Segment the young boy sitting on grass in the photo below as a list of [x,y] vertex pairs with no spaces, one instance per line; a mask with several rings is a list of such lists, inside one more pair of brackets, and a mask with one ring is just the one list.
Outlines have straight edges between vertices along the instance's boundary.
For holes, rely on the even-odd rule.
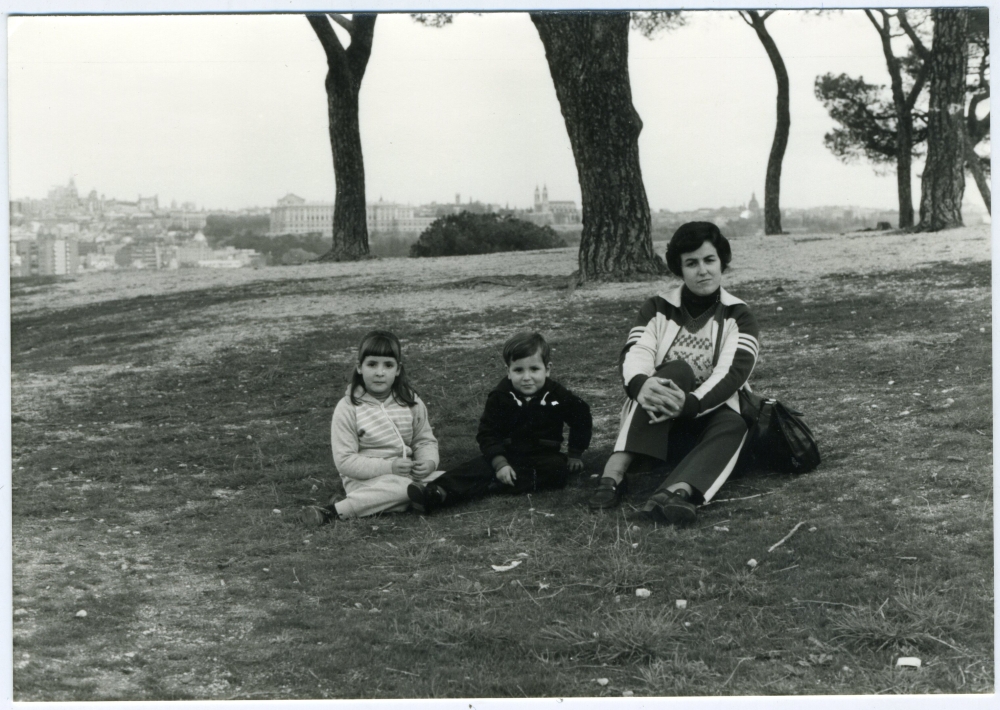
[[[483,455],[450,469],[432,482],[411,484],[407,491],[412,507],[425,514],[445,505],[449,506],[493,492],[523,493],[565,487],[569,474],[583,470],[582,453],[589,445],[592,432],[592,418],[588,404],[550,377],[550,346],[540,334],[523,332],[511,337],[503,346],[503,357],[507,367],[507,376],[489,393],[476,437]],[[567,455],[561,452],[564,424],[569,426]]]

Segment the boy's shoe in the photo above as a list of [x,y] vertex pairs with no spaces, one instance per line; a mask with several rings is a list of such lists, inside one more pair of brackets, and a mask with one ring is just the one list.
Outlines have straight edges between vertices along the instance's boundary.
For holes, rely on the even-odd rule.
[[408,486],[407,490],[407,494],[411,502],[411,507],[420,513],[426,515],[441,507],[447,497],[446,491],[440,486],[432,482],[427,484],[421,484],[413,483]]
[[617,483],[613,478],[607,477],[600,477],[597,488],[588,501],[588,505],[592,510],[609,509],[619,506],[625,487],[625,482]]
[[690,499],[690,494],[683,490],[678,490],[673,492],[665,491],[656,493],[650,497],[642,510],[659,522],[674,525],[686,525],[694,522],[696,518],[696,507]]

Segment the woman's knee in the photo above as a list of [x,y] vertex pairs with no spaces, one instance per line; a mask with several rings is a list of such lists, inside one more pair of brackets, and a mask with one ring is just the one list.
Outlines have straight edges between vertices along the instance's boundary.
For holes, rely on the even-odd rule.
[[661,364],[655,371],[655,376],[671,380],[682,390],[686,393],[692,391],[695,387],[695,383],[696,377],[694,371],[688,363],[682,360],[671,360]]

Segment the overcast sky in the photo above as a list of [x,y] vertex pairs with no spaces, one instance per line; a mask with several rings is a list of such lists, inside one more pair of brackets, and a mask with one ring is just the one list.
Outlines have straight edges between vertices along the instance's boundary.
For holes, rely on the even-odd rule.
[[[265,207],[290,192],[312,201],[332,201],[334,188],[324,87],[326,56],[303,15],[197,15],[10,18],[8,27],[10,196],[40,197],[72,176],[80,190],[125,199],[158,194],[161,203],[191,201],[208,208]],[[581,200],[574,161],[538,34],[526,14],[457,15],[454,23],[439,30],[420,26],[405,15],[381,15],[376,24],[372,54],[361,92],[361,121],[368,199],[416,203],[475,199],[518,207],[530,206],[535,185],[548,184],[550,199]],[[677,210],[745,204],[754,192],[762,203],[765,169],[774,129],[776,85],[773,70],[755,33],[733,12],[691,12],[688,25],[649,40],[634,32],[629,38],[633,101],[645,125],[639,141],[643,175],[651,208]],[[869,82],[889,83],[877,34],[862,12],[855,10],[823,16],[786,9],[767,21],[790,73],[792,125],[782,178],[782,207],[843,204],[895,208],[895,174],[877,174],[869,164],[843,165],[823,147],[823,136],[833,125],[813,93],[814,77],[825,72],[860,74]],[[914,173],[915,206],[919,199],[919,162]],[[970,179],[966,199],[980,200]]]

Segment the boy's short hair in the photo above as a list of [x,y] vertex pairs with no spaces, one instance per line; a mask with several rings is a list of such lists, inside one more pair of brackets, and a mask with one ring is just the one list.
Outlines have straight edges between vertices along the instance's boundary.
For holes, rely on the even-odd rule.
[[504,345],[502,353],[506,365],[509,366],[514,361],[539,353],[544,364],[549,365],[551,349],[544,337],[539,333],[521,332],[508,339]]

